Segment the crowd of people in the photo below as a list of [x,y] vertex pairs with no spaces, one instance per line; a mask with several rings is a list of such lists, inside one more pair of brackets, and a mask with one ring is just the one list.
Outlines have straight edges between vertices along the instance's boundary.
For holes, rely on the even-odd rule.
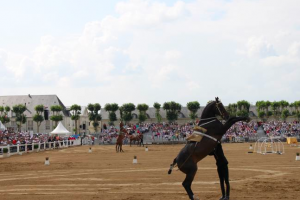
[[[6,130],[4,131],[0,131],[0,146],[12,145],[23,144],[41,143],[46,142],[52,142],[62,140],[66,138],[61,137],[55,136],[51,136],[48,134],[41,134],[37,133],[35,134],[31,132],[17,132],[10,130]],[[67,139],[69,140],[73,140],[76,138],[70,137],[67,138]]]
[[[296,122],[284,122],[280,121],[260,122],[252,121],[250,122],[238,122],[231,127],[226,133],[223,137],[225,141],[238,141],[238,138],[242,138],[247,139],[251,138],[255,139],[258,135],[257,134],[259,127],[264,131],[264,136],[280,136],[284,137],[299,136],[300,130],[300,123],[295,121]],[[129,135],[133,134],[136,135],[142,133],[148,133],[147,137],[152,139],[152,142],[159,141],[175,141],[184,140],[192,134],[194,127],[196,123],[188,123],[181,125],[174,123],[164,123],[146,123],[137,125],[131,124],[125,126]],[[118,136],[119,132],[118,128],[114,126],[107,126],[105,124],[99,136],[99,140],[101,144],[109,144],[113,143]],[[128,144],[128,138],[124,137],[124,144]]]
[[[238,122],[231,127],[224,136],[227,141],[231,141],[237,138],[243,138],[256,137],[260,126],[264,132],[266,136],[277,136],[286,137],[299,136],[300,132],[300,124],[298,121],[290,122],[277,121],[263,122],[258,122],[252,121],[248,123],[246,122]],[[193,129],[196,123],[188,123],[181,125],[174,123],[145,123],[137,125],[135,124],[126,125],[125,127],[129,135],[130,134],[138,134],[149,133],[148,136],[152,138],[152,141],[163,140],[170,140],[174,141],[179,140],[183,140],[189,136],[193,133]],[[34,134],[31,132],[17,132],[9,130],[4,131],[0,131],[0,145],[10,145],[23,144],[27,143],[28,144],[41,142],[51,142],[61,140],[62,138],[50,136],[49,134]],[[113,126],[109,126],[104,124],[101,131],[102,132],[98,135],[100,143],[104,144],[108,144],[113,143],[118,136],[119,132],[118,127]],[[128,142],[125,137],[125,144]]]
[[298,121],[290,122],[274,121],[270,121],[270,122],[262,124],[264,130],[267,136],[279,136],[288,137],[299,136],[300,130],[300,124]]
[[226,137],[253,137],[257,135],[258,127],[261,126],[266,136],[271,136],[275,137],[277,136],[286,137],[299,136],[300,130],[300,124],[298,121],[290,122],[277,121],[261,122],[255,122],[253,121],[248,123],[244,122],[238,122],[231,127],[227,132],[225,136]]

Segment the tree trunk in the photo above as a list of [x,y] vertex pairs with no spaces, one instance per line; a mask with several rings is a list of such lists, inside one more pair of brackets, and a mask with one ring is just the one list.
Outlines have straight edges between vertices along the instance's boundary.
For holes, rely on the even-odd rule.
[[17,122],[18,131],[21,132],[21,124],[18,124]]
[[39,133],[39,131],[40,123],[37,123],[37,133]]
[[75,120],[75,130],[76,130],[75,134],[77,135],[78,134],[77,125],[77,120]]

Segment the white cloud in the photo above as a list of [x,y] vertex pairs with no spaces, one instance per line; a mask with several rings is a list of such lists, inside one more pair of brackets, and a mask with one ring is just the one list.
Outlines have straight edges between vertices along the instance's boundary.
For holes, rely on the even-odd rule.
[[273,56],[275,53],[275,51],[272,45],[266,41],[263,37],[251,37],[248,41],[246,45],[247,50],[247,54],[250,58],[253,57],[264,57]]
[[291,44],[289,48],[286,51],[286,53],[278,56],[271,56],[266,58],[262,60],[262,63],[267,66],[285,66],[294,65],[300,67],[300,42],[296,42],[292,44]]
[[[69,104],[74,103],[74,97],[78,92],[86,94],[89,98],[78,98],[79,103],[86,104],[90,101],[119,102],[145,102],[152,105],[151,101],[161,101],[172,100],[184,102],[198,100],[204,103],[209,99],[217,95],[228,103],[243,99],[254,101],[259,99],[284,98],[277,93],[287,87],[285,94],[287,100],[294,100],[295,96],[292,91],[299,90],[300,77],[294,75],[299,72],[300,64],[299,58],[300,46],[300,20],[298,12],[300,8],[298,1],[294,0],[285,1],[277,0],[254,1],[242,0],[223,1],[217,0],[199,0],[188,3],[179,1],[170,6],[160,1],[140,0],[129,0],[121,2],[116,5],[115,13],[97,21],[88,22],[82,29],[82,33],[76,36],[72,35],[66,40],[62,37],[49,35],[41,37],[40,44],[34,49],[30,49],[22,55],[6,50],[0,50],[0,67],[5,69],[12,80],[16,79],[21,85],[8,86],[10,90],[2,90],[1,96],[8,92],[22,92],[18,87],[25,87],[29,78],[37,84],[43,81],[46,93],[55,93],[64,97]],[[27,85],[34,91],[41,93],[35,86]]]

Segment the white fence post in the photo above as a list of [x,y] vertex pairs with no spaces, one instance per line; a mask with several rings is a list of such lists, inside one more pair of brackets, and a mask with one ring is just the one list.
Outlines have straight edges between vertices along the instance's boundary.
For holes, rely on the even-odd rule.
[[20,146],[21,145],[17,144],[17,151],[18,155],[20,152]]
[[34,142],[32,142],[32,153],[34,150]]
[[10,155],[10,145],[8,143],[7,147],[8,151],[8,155]]
[[40,140],[39,142],[38,151],[40,151],[41,145]]
[[28,146],[26,142],[25,145],[25,152],[27,153]]
[[46,142],[44,140],[44,150],[46,150]]

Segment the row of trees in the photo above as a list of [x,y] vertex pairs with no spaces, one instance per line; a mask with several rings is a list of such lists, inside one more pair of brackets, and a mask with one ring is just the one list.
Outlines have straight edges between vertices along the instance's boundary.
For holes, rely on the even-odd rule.
[[[149,108],[150,107],[146,104],[139,104],[136,106],[132,103],[126,103],[119,107],[118,104],[115,103],[111,104],[106,104],[104,108],[109,114],[109,120],[112,125],[117,119],[115,112],[118,110],[120,111],[120,118],[121,120],[127,122],[132,121],[133,117],[132,113],[136,108],[139,112],[138,118],[139,122],[143,122],[147,119],[147,115],[146,112]],[[165,102],[162,107],[166,112],[168,121],[174,121],[178,119],[178,115],[180,112],[182,107],[181,104],[180,104],[173,101],[169,102]],[[200,108],[200,103],[196,101],[192,102],[187,103],[187,106],[191,113],[190,114],[191,119],[195,120],[197,117],[196,113]],[[155,115],[158,122],[162,122],[162,118],[160,114],[161,104],[155,102],[153,106],[156,110]]]
[[227,110],[229,114],[231,117],[236,116],[249,116],[250,103],[249,102],[245,100],[241,100],[236,103],[230,104],[227,106]]
[[289,116],[294,116],[300,119],[300,114],[299,110],[300,106],[300,101],[296,101],[292,103],[290,103],[284,100],[280,101],[272,101],[274,102],[266,101],[258,101],[256,102],[256,106],[258,114],[258,117],[265,121],[270,117],[272,116],[278,119],[280,118],[284,120]]
[[[281,118],[284,120],[289,116],[294,116],[300,119],[300,101],[296,101],[292,103],[283,100],[281,101],[276,101],[272,102],[268,101],[257,101],[256,104],[258,115],[262,120],[266,120],[270,117]],[[126,103],[121,106],[115,103],[105,104],[104,109],[109,113],[109,123],[112,124],[118,120],[116,113],[119,109],[120,113],[120,119],[126,123],[130,122],[133,118],[132,112],[136,109],[139,111],[138,118],[139,122],[143,122],[148,118],[146,112],[149,108],[148,104],[139,104],[136,106],[132,103]],[[27,122],[27,117],[24,113],[27,109],[25,105],[20,104],[12,107],[12,109],[6,105],[6,107],[0,106],[0,121],[4,124],[11,122],[8,114],[11,110],[15,115],[16,122],[19,132],[21,129],[21,125]],[[158,122],[162,122],[162,116],[159,114],[162,107],[166,112],[166,119],[171,122],[177,120],[182,107],[179,103],[172,101],[166,102],[162,105],[156,102],[152,105],[155,109],[155,116]],[[227,110],[230,116],[249,116],[250,103],[244,99],[235,103],[227,105]],[[95,132],[98,132],[99,123],[102,119],[100,114],[101,106],[98,102],[94,104],[88,104],[89,121],[92,122]],[[81,112],[81,105],[73,104],[70,109],[71,118],[75,123],[74,133],[78,133],[78,122]],[[45,120],[43,114],[45,110],[45,105],[37,105],[35,108],[36,113],[33,117],[33,121],[37,123],[37,131],[39,132],[40,125]],[[55,127],[57,126],[58,122],[63,120],[63,115],[60,113],[63,111],[63,107],[59,105],[55,105],[50,107],[52,114],[50,118],[55,123]],[[187,102],[187,107],[190,112],[189,116],[193,121],[198,117],[197,112],[200,108],[200,103],[196,101]]]
[[[289,116],[293,116],[299,119],[300,121],[300,101],[296,101],[292,103],[290,103],[284,100],[280,101],[272,101],[274,102],[266,101],[257,101],[255,105],[257,110],[258,116],[261,120],[265,121],[269,120],[267,119],[272,116],[276,119],[280,119],[280,118],[284,120]],[[230,116],[249,116],[249,112],[250,104],[248,101],[243,100],[241,101],[236,102],[238,103],[229,104],[227,107],[227,111],[229,112]]]

